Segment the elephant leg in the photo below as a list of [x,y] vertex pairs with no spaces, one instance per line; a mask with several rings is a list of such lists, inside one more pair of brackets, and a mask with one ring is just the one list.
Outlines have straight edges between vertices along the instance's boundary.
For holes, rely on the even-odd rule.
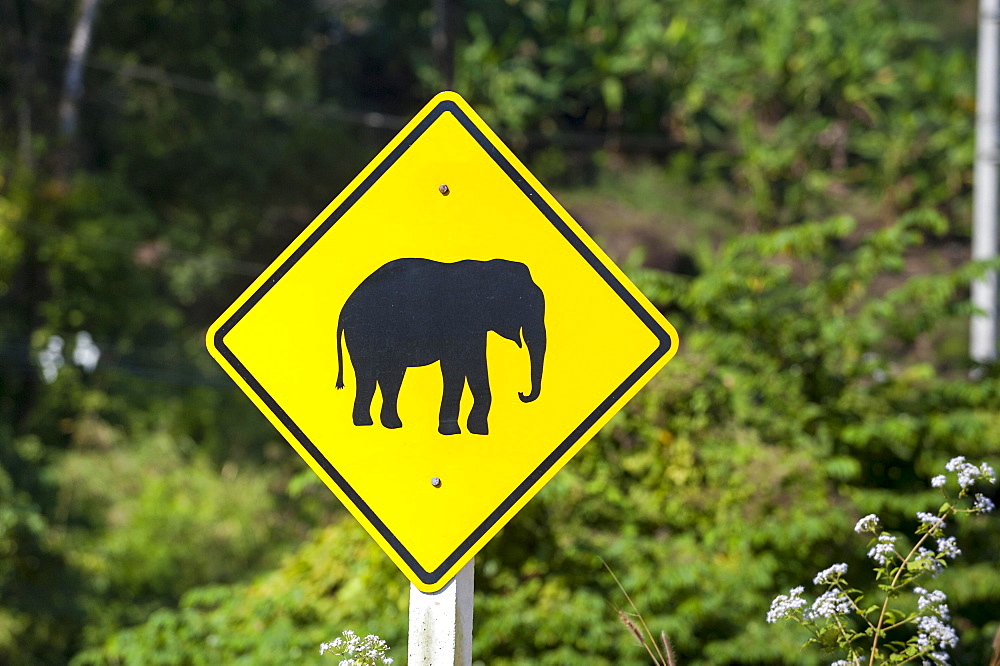
[[376,388],[376,378],[374,372],[360,367],[360,370],[356,364],[356,392],[353,410],[353,422],[355,426],[368,426],[373,424],[370,411],[372,399]]
[[398,397],[406,368],[403,367],[399,369],[386,371],[379,375],[378,382],[382,396],[382,405],[380,413],[380,421],[384,427],[392,429],[403,427],[397,409]]
[[445,435],[460,434],[461,430],[458,424],[458,419],[461,397],[465,383],[465,376],[461,363],[451,358],[441,359],[441,366],[443,381],[443,393],[439,416],[439,433]]
[[474,398],[474,403],[468,418],[468,430],[472,433],[482,435],[488,435],[488,417],[492,401],[484,341],[482,348],[477,350],[468,361],[466,372],[469,386]]

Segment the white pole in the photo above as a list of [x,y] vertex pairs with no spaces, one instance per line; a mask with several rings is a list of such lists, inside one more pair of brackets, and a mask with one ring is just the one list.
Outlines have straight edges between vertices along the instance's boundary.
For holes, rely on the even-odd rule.
[[[998,253],[998,164],[1000,160],[1000,68],[1000,0],[980,0],[979,35],[977,66],[976,127],[976,152],[974,178],[974,208],[972,254],[974,260],[993,259]],[[997,271],[990,271],[984,278],[972,283],[972,303],[982,314],[973,315],[970,324],[970,356],[975,362],[992,363],[997,355],[998,320]]]
[[470,561],[459,572],[456,577],[437,593],[423,593],[411,584],[409,611],[408,666],[472,666],[472,632],[474,576],[474,561]]

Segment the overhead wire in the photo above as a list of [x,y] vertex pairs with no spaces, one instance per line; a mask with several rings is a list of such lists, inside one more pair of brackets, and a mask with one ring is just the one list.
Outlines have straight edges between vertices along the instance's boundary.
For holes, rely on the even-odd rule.
[[[398,131],[409,121],[408,117],[381,112],[349,109],[330,103],[321,104],[297,100],[285,95],[268,95],[244,89],[221,86],[212,81],[166,71],[162,68],[143,64],[118,61],[95,55],[89,58],[86,67],[118,75],[122,78],[153,83],[176,90],[224,101],[245,103],[259,107],[274,115],[307,114],[373,129]],[[662,133],[593,130],[585,131],[554,130],[550,131],[535,130],[519,131],[499,127],[500,134],[508,134],[509,139],[526,141],[530,144],[559,145],[569,148],[588,149],[611,147],[618,151],[646,154],[667,152],[680,146],[679,142]],[[50,57],[66,59],[66,52],[54,48],[41,46],[33,48],[36,53]]]
[[[89,57],[85,65],[89,69],[107,72],[128,79],[150,82],[176,90],[224,101],[239,102],[258,106],[276,114],[289,113],[305,113],[324,117],[341,122],[377,129],[398,129],[404,126],[408,119],[404,117],[375,111],[362,111],[347,109],[331,104],[318,104],[293,99],[287,96],[278,97],[266,95],[245,89],[223,87],[212,81],[170,72],[155,66],[111,60],[101,56],[94,55]],[[36,54],[64,60],[68,57],[63,50],[44,45],[30,47]]]
[[[200,369],[190,365],[185,367],[175,362],[159,364],[150,361],[151,354],[146,354],[146,360],[127,360],[102,351],[100,360],[95,370],[88,374],[105,372],[110,369],[129,375],[161,383],[201,386],[236,391],[237,387],[223,376],[222,372],[207,374]],[[0,344],[0,358],[7,359],[6,365],[29,371],[40,371],[40,366],[36,358],[37,354],[30,343],[23,339]],[[159,348],[138,346],[134,349],[151,351]],[[112,346],[108,343],[106,347],[97,346],[103,350]],[[65,365],[71,365],[71,361],[65,361]]]

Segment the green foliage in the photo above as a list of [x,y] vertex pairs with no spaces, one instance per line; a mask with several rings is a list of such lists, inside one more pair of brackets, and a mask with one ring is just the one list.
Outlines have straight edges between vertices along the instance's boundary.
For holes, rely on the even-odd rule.
[[[645,1],[515,0],[461,3],[457,87],[551,176],[577,185],[571,204],[587,213],[611,197],[622,205],[604,213],[611,243],[631,232],[656,265],[683,265],[688,278],[640,268],[636,252],[630,272],[678,326],[684,346],[675,361],[481,553],[478,566],[476,656],[490,664],[640,664],[645,657],[614,617],[622,599],[600,560],[609,561],[656,633],[665,629],[684,664],[816,662],[797,648],[807,636],[774,632],[762,619],[772,593],[816,571],[818,553],[854,563],[837,534],[868,512],[904,525],[928,498],[922,480],[953,454],[995,458],[1000,384],[993,370],[972,382],[964,358],[965,287],[979,265],[939,274],[926,270],[938,232],[964,230],[972,151],[972,59],[892,3],[862,0]],[[262,574],[298,537],[338,516],[329,495],[203,351],[204,328],[383,144],[391,128],[440,86],[429,55],[433,9],[424,1],[130,3],[102,4],[86,74],[79,136],[60,139],[56,119],[75,2],[0,2],[0,663],[84,663],[285,663],[317,655],[318,645],[346,627],[380,634],[398,650],[404,645],[406,583],[358,527],[339,522],[322,530],[272,572]],[[966,558],[943,575],[963,635],[958,662],[984,662],[1000,590],[992,547],[996,518],[958,528]],[[84,331],[102,351],[93,372],[71,359]],[[846,214],[842,217],[718,243],[739,230]],[[59,336],[63,364],[51,379],[42,374],[38,356]],[[641,170],[621,168],[623,149],[668,156]],[[565,146],[601,147],[583,157]]]
[[[83,622],[83,615],[78,603],[67,591],[79,586],[80,582],[74,571],[67,566],[62,555],[53,542],[48,521],[25,487],[36,489],[22,477],[15,482],[17,472],[31,467],[31,456],[40,452],[36,441],[12,441],[8,428],[0,424],[0,601],[0,661],[11,666],[64,663],[75,646],[76,636]],[[61,599],[62,603],[51,603],[52,599]]]
[[[475,656],[490,664],[641,664],[645,656],[613,615],[621,594],[600,563],[606,560],[635,599],[652,631],[670,635],[681,664],[822,662],[797,648],[809,636],[769,629],[763,616],[774,591],[809,576],[831,559],[857,564],[859,558],[844,535],[861,515],[875,511],[898,524],[907,524],[928,501],[925,479],[954,453],[996,457],[998,381],[993,374],[974,382],[930,364],[912,353],[933,330],[916,331],[910,322],[943,322],[968,311],[956,297],[977,267],[935,276],[898,276],[909,252],[942,223],[935,216],[911,216],[897,225],[848,242],[855,225],[842,218],[773,233],[736,239],[705,259],[699,276],[691,279],[635,268],[634,277],[667,308],[684,333],[681,353],[477,558]],[[382,593],[403,580],[371,546],[361,553],[322,535],[268,580],[313,575],[316,565],[302,562],[306,556],[331,567],[358,567],[369,594],[342,599],[341,573],[330,574],[338,610],[317,615],[330,621],[314,632],[308,620],[298,630],[304,637],[344,627],[363,627],[401,645],[403,592]],[[204,641],[191,639],[190,628],[210,624],[225,640],[244,641],[245,613],[256,606],[259,586],[228,588],[232,606],[197,608],[190,604],[113,638],[99,653],[102,659],[122,658],[126,644],[138,654],[165,646],[177,651],[169,664],[193,661]],[[989,609],[1000,599],[1000,582],[989,537],[995,517],[957,528],[966,556],[940,580],[953,591],[955,623],[971,627],[955,655],[959,662],[986,658]],[[275,590],[271,603],[307,610],[329,601],[327,593],[300,581]],[[898,287],[883,293],[873,287],[897,274]],[[263,651],[254,663],[272,663]],[[270,634],[253,645],[270,645]]]
[[[867,235],[847,251],[844,247],[854,225],[842,218],[771,234],[737,239],[706,260],[704,274],[686,283],[671,276],[639,274],[646,290],[679,307],[677,328],[687,332],[685,348],[660,381],[671,381],[665,396],[655,398],[663,416],[649,410],[642,431],[654,438],[657,420],[672,439],[686,436],[699,443],[696,456],[706,458],[722,434],[728,456],[737,460],[745,446],[738,434],[747,433],[784,461],[801,455],[811,475],[798,474],[784,490],[774,478],[746,485],[784,496],[776,508],[795,513],[752,516],[739,526],[754,525],[744,536],[752,547],[762,543],[774,569],[760,571],[765,557],[749,559],[741,570],[753,581],[756,570],[778,582],[797,570],[799,581],[812,573],[805,554],[825,553],[830,558],[853,561],[834,535],[863,513],[886,512],[903,525],[928,501],[922,482],[952,454],[994,456],[996,376],[974,382],[948,370],[949,363],[928,364],[915,350],[935,342],[935,326],[966,313],[962,286],[983,268],[971,265],[949,274],[898,276],[895,287],[885,291],[885,283],[904,267],[908,255],[941,220],[912,215],[893,227]],[[758,642],[745,637],[720,653],[752,661]],[[989,526],[961,526],[960,537],[979,541]],[[988,647],[982,642],[963,648],[984,660]],[[975,604],[960,611],[966,617],[982,616]],[[683,637],[668,627],[668,634],[676,637],[684,660]],[[773,461],[762,466],[771,475],[782,468]],[[957,569],[948,580],[965,588]],[[995,596],[1000,579],[987,584]],[[741,508],[746,511],[758,503],[751,500]],[[986,550],[973,557],[989,559]],[[635,585],[625,586],[642,598]],[[617,572],[625,564],[611,562]]]
[[[260,463],[272,455],[277,435],[245,417],[253,408],[232,391],[218,391],[218,371],[204,353],[198,302],[203,288],[248,270],[232,262],[228,239],[243,232],[233,225],[203,230],[204,219],[175,209],[186,224],[164,224],[162,201],[150,200],[136,185],[136,174],[78,172],[70,178],[56,177],[45,168],[27,169],[0,153],[0,422],[0,508],[4,513],[0,562],[0,663],[63,663],[88,640],[96,640],[123,625],[144,620],[151,608],[173,603],[190,586],[241,579],[282,549],[288,536],[301,525],[296,511],[281,513],[274,487],[282,482],[280,466],[262,474]],[[72,360],[80,333],[91,335],[102,354],[92,373]],[[57,338],[65,342],[57,373],[50,379],[40,372],[39,353]],[[199,212],[215,214],[221,208],[233,209],[224,199]]]
[[[60,511],[69,526],[65,545],[74,563],[89,582],[92,597],[87,600],[94,618],[88,632],[92,637],[114,627],[144,619],[150,610],[178,599],[184,591],[201,584],[231,582],[260,564],[261,557],[286,536],[277,522],[274,500],[268,487],[268,475],[247,465],[241,471],[236,462],[228,462],[219,473],[203,453],[181,454],[182,446],[163,433],[153,433],[125,448],[123,438],[104,424],[105,438],[100,448],[77,447],[61,459],[55,470],[61,492]],[[102,424],[92,423],[90,428],[101,428]]]
[[72,663],[76,666],[130,663],[159,664],[286,664],[290,659],[298,663],[329,663],[319,652],[320,644],[344,626],[364,627],[364,631],[381,635],[393,649],[405,651],[406,611],[409,585],[360,527],[350,520],[318,531],[310,542],[283,562],[280,568],[248,585],[196,589],[186,594],[177,610],[164,609],[154,612],[146,623],[116,635],[99,648],[81,653]]
[[746,3],[718,0],[697,3],[582,0],[527,0],[474,6],[468,17],[468,47],[463,48],[458,88],[469,95],[492,120],[515,130],[540,130],[557,141],[560,133],[582,129],[609,133],[608,146],[631,134],[664,135],[674,145],[675,161],[687,163],[694,179],[723,173],[748,191],[756,217],[765,224],[795,221],[835,210],[847,187],[865,189],[890,210],[922,205],[959,206],[971,183],[973,67],[966,53],[948,49],[931,26],[914,21],[892,3],[879,0],[756,0]]

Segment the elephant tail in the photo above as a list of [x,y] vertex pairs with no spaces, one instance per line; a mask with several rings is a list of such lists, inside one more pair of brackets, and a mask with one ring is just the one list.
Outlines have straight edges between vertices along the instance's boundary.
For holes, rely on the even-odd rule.
[[342,323],[338,321],[338,326],[336,335],[337,339],[337,349],[338,371],[336,382],[336,389],[344,389],[343,370],[342,340],[344,328]]

